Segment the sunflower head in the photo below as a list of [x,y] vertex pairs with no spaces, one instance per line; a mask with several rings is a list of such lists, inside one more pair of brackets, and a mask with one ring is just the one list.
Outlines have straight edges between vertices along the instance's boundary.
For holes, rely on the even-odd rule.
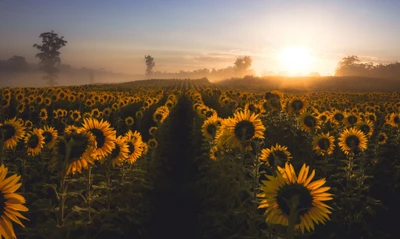
[[28,133],[26,137],[25,136],[25,140],[27,148],[28,155],[33,156],[35,156],[41,153],[41,151],[45,143],[43,133],[43,131],[44,130],[35,128],[32,132]]
[[17,145],[18,141],[24,137],[25,133],[25,127],[24,127],[22,122],[21,122],[15,118],[9,120],[7,120],[2,124],[0,124],[0,141],[4,141],[1,143],[3,144],[3,148],[8,149],[14,149]]
[[322,133],[318,135],[314,136],[313,141],[313,148],[315,152],[316,150],[317,155],[322,155],[320,156],[328,155],[332,154],[335,146],[334,143],[334,137],[329,135],[329,132],[325,134],[323,133]]
[[267,148],[262,150],[260,156],[260,160],[264,162],[267,165],[271,167],[276,168],[277,166],[281,166],[283,167],[286,163],[290,161],[292,157],[286,146],[282,146],[278,144],[275,145],[270,148]]
[[325,223],[329,217],[331,207],[322,202],[332,200],[333,195],[327,192],[331,187],[322,187],[325,183],[325,179],[320,179],[311,183],[316,171],[314,169],[309,176],[309,166],[303,165],[297,176],[292,165],[287,163],[284,168],[277,167],[276,176],[266,176],[269,181],[262,181],[261,192],[258,196],[261,200],[258,208],[266,208],[265,214],[267,223],[289,226],[289,219],[291,214],[296,216],[294,221],[295,229],[300,229],[303,234],[305,230],[310,231],[314,230],[314,224]]
[[342,151],[347,155],[354,155],[359,153],[367,148],[367,139],[364,133],[360,130],[354,127],[353,128],[347,129],[342,132],[339,138],[339,144],[338,144],[341,148]]

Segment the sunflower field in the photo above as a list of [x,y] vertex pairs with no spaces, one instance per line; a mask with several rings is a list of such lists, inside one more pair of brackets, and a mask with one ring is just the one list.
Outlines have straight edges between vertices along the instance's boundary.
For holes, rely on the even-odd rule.
[[206,78],[189,80],[147,80],[116,84],[37,88],[0,88],[0,238],[47,238],[55,239],[78,238],[245,238],[399,238],[396,219],[400,213],[400,92],[370,92],[366,93],[334,92],[288,92],[249,86],[245,90],[229,85],[210,83]]

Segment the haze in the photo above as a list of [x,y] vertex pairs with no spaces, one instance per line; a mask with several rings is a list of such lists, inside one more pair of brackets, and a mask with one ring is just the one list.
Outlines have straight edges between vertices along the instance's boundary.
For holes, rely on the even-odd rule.
[[[307,75],[311,72],[318,72],[322,75],[333,75],[338,62],[347,55],[357,55],[362,61],[386,64],[400,59],[400,32],[397,27],[400,20],[400,4],[397,0],[372,1],[348,0],[310,1],[291,0],[283,1],[231,1],[214,1],[209,0],[193,1],[152,0],[140,1],[18,1],[6,0],[0,2],[0,60],[6,60],[14,55],[23,56],[30,63],[39,63],[35,56],[38,51],[31,46],[42,41],[38,36],[43,32],[53,30],[69,42],[61,51],[62,63],[78,68],[85,67],[96,69],[102,68],[115,72],[127,74],[144,74],[146,68],[144,60],[144,55],[151,55],[155,60],[154,71],[177,72],[181,70],[190,71],[202,68],[224,68],[232,65],[239,56],[252,56],[252,67],[256,76],[269,72],[273,74],[285,73],[289,75]],[[286,49],[295,49],[292,54],[283,59],[282,55],[288,54]],[[305,56],[299,56],[299,52],[306,52]]]

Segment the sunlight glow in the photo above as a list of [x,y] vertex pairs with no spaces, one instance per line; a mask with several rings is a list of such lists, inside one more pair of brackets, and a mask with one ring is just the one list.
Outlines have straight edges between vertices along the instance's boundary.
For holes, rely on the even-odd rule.
[[314,60],[314,59],[311,55],[309,50],[305,48],[301,47],[286,47],[281,50],[278,57],[281,62],[281,67],[282,67],[284,71],[286,71],[291,74],[295,74],[299,73],[308,74],[310,69],[309,69],[311,64]]

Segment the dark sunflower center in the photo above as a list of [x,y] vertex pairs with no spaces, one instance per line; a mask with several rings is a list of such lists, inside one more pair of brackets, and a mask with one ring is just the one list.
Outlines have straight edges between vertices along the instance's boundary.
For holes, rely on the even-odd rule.
[[97,141],[97,146],[98,148],[102,148],[105,142],[105,138],[104,133],[100,130],[96,128],[91,129],[90,131],[95,137],[96,143]]
[[7,101],[9,100],[3,99],[2,98],[1,105],[4,106],[8,105],[9,102]]
[[400,117],[399,116],[395,116],[397,117],[394,117],[393,121],[397,124],[399,124],[400,122]]
[[336,113],[334,116],[334,119],[338,121],[342,121],[344,119],[344,115],[340,113]]
[[10,139],[11,139],[14,135],[15,137],[16,131],[15,127],[9,124],[5,124],[0,127],[0,130],[3,130],[4,132],[4,140],[6,141]]
[[132,142],[128,142],[128,146],[129,152],[130,155],[134,153],[135,149],[135,147]]
[[156,147],[157,144],[155,140],[154,142],[153,140],[149,142],[149,146],[152,148]]
[[207,133],[213,136],[215,135],[217,128],[215,124],[209,124],[206,129]]
[[158,114],[160,113],[156,114],[155,118],[156,118],[157,121],[160,121],[162,118],[162,114]]
[[[72,146],[71,153],[71,157],[69,158],[76,160],[80,158],[87,149],[88,145],[89,145],[89,141],[87,137],[83,135],[77,134],[79,135],[74,134],[72,137],[74,141],[74,143]],[[64,145],[63,142],[62,145]]]
[[36,148],[38,146],[39,142],[39,138],[38,136],[34,134],[35,135],[30,136],[28,140],[27,144],[29,148]]
[[360,142],[360,139],[358,137],[354,135],[351,135],[347,137],[345,143],[346,141],[346,145],[351,148],[355,148],[355,147],[359,146]]
[[251,103],[248,107],[248,109],[252,112],[254,112],[256,109],[256,107],[252,104]]
[[42,111],[41,110],[40,115],[41,117],[45,117],[46,116],[46,112]]
[[79,115],[78,113],[73,113],[73,115],[72,115],[74,119],[76,119],[80,116]]
[[280,150],[276,150],[278,151],[271,152],[271,153],[268,158],[268,161],[269,165],[274,166],[272,167],[279,166],[284,166],[284,164],[288,161],[288,157],[286,153]]
[[316,119],[312,116],[311,115],[307,115],[304,119],[303,122],[305,123],[303,124],[310,128],[314,128],[316,124]]
[[249,140],[253,137],[255,133],[255,129],[254,125],[250,121],[244,120],[237,123],[234,130],[234,134],[236,135],[238,139],[243,140]]
[[298,198],[298,204],[296,209],[294,210],[298,211],[298,216],[297,221],[299,221],[301,216],[307,213],[312,206],[313,197],[312,196],[310,192],[304,185],[300,184],[288,184],[290,185],[286,185],[279,189],[277,195],[276,200],[277,198],[277,203],[279,207],[285,215],[289,216],[290,214],[290,202],[293,198],[297,196]]
[[369,120],[374,121],[375,121],[375,116],[374,115],[370,115],[368,116]]
[[0,215],[4,215],[5,207],[6,207],[5,203],[6,199],[5,201],[4,194],[2,193],[0,193]]
[[276,109],[280,109],[281,107],[280,100],[275,98],[274,98],[269,101],[272,107]]
[[291,106],[294,110],[298,111],[302,109],[304,107],[304,103],[300,100],[294,100],[291,104]]
[[213,112],[211,111],[207,111],[206,113],[206,117],[211,117],[213,114]]
[[329,139],[327,138],[322,138],[318,140],[318,145],[321,150],[328,150],[330,146],[330,144],[331,144]]
[[44,136],[44,140],[45,144],[49,143],[53,140],[53,136],[50,132],[46,131],[42,134]]
[[358,120],[356,116],[350,115],[352,116],[349,116],[347,120],[350,124],[354,125]]
[[364,124],[359,127],[359,128],[363,133],[367,135],[370,131],[370,127],[368,125]]
[[323,115],[319,118],[323,121],[326,121],[327,120],[327,116]]
[[116,142],[115,144],[115,148],[113,149],[111,154],[111,158],[115,158],[119,155],[121,150],[120,147]]

